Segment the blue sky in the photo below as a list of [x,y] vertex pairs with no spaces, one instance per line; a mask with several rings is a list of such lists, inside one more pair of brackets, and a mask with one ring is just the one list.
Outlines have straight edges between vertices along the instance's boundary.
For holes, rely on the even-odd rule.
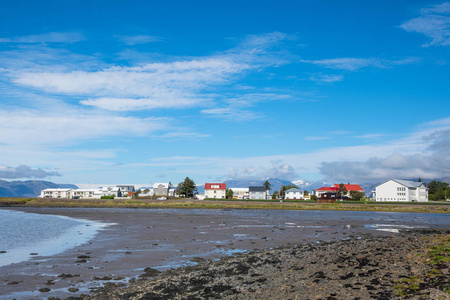
[[234,179],[276,177],[291,180],[330,180],[360,183],[376,182],[389,178],[450,178],[450,73],[450,2],[431,1],[112,1],[3,1],[0,19],[0,180],[42,179],[75,184],[181,182],[187,175],[198,183]]

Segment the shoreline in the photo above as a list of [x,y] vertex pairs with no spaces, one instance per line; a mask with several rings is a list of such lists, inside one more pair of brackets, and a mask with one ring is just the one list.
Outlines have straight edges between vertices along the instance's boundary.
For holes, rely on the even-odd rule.
[[21,207],[4,209],[34,213],[56,215],[114,224],[101,230],[90,242],[51,257],[43,257],[37,256],[26,262],[0,268],[0,282],[2,286],[0,299],[11,299],[11,295],[18,299],[45,299],[49,297],[64,298],[86,295],[103,285],[126,284],[129,280],[154,270],[161,271],[206,261],[214,261],[226,256],[278,247],[282,245],[339,241],[343,239],[353,239],[369,236],[389,236],[401,228],[450,228],[449,220],[443,214],[398,214],[394,213],[329,211],[295,211],[277,210],[181,209],[83,208],[76,207],[66,208]]

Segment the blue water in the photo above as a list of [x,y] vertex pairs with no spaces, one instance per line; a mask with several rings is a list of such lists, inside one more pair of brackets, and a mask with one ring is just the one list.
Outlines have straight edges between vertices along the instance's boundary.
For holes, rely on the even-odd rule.
[[87,242],[97,234],[98,230],[105,226],[105,224],[85,220],[73,219],[68,217],[60,216],[27,213],[15,211],[0,209],[0,252],[0,266],[3,266],[28,260],[32,257],[54,255]]

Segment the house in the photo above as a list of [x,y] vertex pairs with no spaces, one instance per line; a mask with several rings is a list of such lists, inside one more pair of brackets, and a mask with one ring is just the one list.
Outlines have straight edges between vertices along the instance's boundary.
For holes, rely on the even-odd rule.
[[[313,196],[314,194],[317,198],[321,198],[321,195],[325,193],[335,193],[339,191],[340,185],[341,184],[334,184],[333,186],[327,187],[322,187],[313,191]],[[346,192],[343,196],[350,196],[350,191],[356,191],[364,193],[364,190],[357,184],[353,184],[347,183],[349,184],[344,184],[344,185]]]
[[317,199],[317,203],[335,203],[335,202],[338,198],[338,193],[336,192],[324,192],[326,193],[321,193],[319,199]]
[[205,183],[205,198],[210,198],[225,199],[226,197],[226,184],[224,183]]
[[325,193],[336,193],[338,190],[338,188],[334,186],[332,187],[322,187],[318,189],[316,189],[312,191],[312,194],[318,198],[321,198],[321,195]]
[[262,199],[266,200],[267,199],[266,194],[266,187],[264,186],[250,186],[249,189],[249,199]]
[[292,188],[290,189],[285,191],[285,199],[303,199],[304,195],[304,191],[300,190],[296,188]]
[[122,195],[125,196],[132,196],[133,193],[135,193],[135,189],[134,185],[116,185],[120,190]]
[[233,192],[233,198],[238,199],[248,199],[249,197],[249,188],[230,188]]
[[71,192],[71,198],[76,199],[95,198],[99,199],[102,195],[101,189],[73,189]]
[[[356,191],[364,193],[364,191],[361,187],[361,186],[357,184],[353,184],[347,183],[349,184],[344,184],[345,190],[347,191],[345,195],[343,196],[350,196],[350,191]],[[340,185],[341,184],[334,184],[334,188],[335,186],[339,191]]]
[[394,179],[390,179],[380,184],[375,187],[375,192],[372,198],[376,201],[393,201],[416,202],[428,202],[428,189],[423,182],[415,182],[403,180]]
[[56,188],[49,188],[41,191],[41,194],[37,197],[40,198],[71,198],[71,193],[72,189]]
[[153,186],[153,195],[156,196],[169,196],[169,189],[171,188],[171,184],[169,183],[155,183]]
[[[122,197],[122,193],[120,188],[116,186],[117,187],[108,186],[110,187],[103,187],[101,190],[101,196],[107,196]],[[127,196],[129,195],[124,195]]]

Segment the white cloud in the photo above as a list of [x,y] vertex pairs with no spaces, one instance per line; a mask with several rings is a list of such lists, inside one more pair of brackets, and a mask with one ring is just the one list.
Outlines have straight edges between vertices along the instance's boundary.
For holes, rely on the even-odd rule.
[[148,43],[157,42],[161,41],[161,39],[157,37],[153,36],[145,35],[136,35],[134,36],[116,36],[121,42],[126,44],[129,45],[135,45]]
[[234,49],[205,58],[194,58],[164,63],[148,63],[142,66],[124,67],[109,67],[98,70],[54,71],[42,71],[37,67],[33,69],[11,71],[10,75],[16,84],[41,90],[48,93],[90,98],[80,100],[80,104],[92,106],[107,110],[120,111],[146,110],[157,108],[184,108],[215,101],[206,91],[233,82],[238,76],[244,76],[246,71],[281,64],[285,59],[281,59],[279,54],[271,48],[289,36],[279,33],[274,33],[265,35],[250,36]]
[[61,176],[60,172],[49,170],[45,170],[41,168],[33,169],[29,166],[21,165],[17,167],[11,167],[4,165],[0,165],[0,178],[8,179],[31,178],[44,178],[50,176]]
[[[236,158],[224,157],[184,157],[180,156],[175,158],[167,157],[152,159],[148,165],[162,167],[166,166],[175,167],[181,171],[184,167],[189,167],[189,173],[208,174],[216,178],[227,176],[236,178],[249,177],[257,178],[261,177],[283,176],[289,179],[297,179],[308,175],[295,176],[295,174],[315,174],[320,173],[329,179],[359,182],[362,183],[377,182],[386,177],[408,178],[412,177],[433,178],[450,177],[450,121],[450,117],[421,125],[419,131],[412,132],[405,137],[382,143],[326,148],[311,152],[264,156]],[[221,170],[228,170],[228,174],[223,174]]]
[[389,60],[378,58],[354,58],[348,57],[346,58],[323,59],[321,60],[300,60],[300,62],[313,64],[322,66],[327,68],[348,70],[349,71],[355,71],[362,68],[369,67],[386,68],[390,67],[394,65],[400,65],[413,63],[418,61],[418,58],[412,57],[400,60]]
[[406,154],[395,152],[386,156],[375,156],[363,161],[353,161],[355,160],[341,161],[323,162],[320,168],[321,172],[329,179],[354,181],[375,183],[386,179],[393,178],[406,179],[419,177],[430,179],[450,177],[450,129],[435,131],[428,135],[422,137],[422,142],[429,146],[419,153]]
[[399,26],[406,31],[415,32],[425,35],[431,39],[429,43],[423,45],[424,47],[437,45],[446,46],[450,45],[450,2],[445,2],[441,4],[429,6],[420,10],[420,16],[410,20]]
[[0,120],[0,139],[4,144],[11,145],[32,145],[36,147],[43,145],[53,146],[73,144],[88,140],[99,139],[103,137],[124,136],[130,135],[137,136],[145,136],[151,133],[168,128],[165,119],[149,118],[142,119],[133,117],[125,117],[99,113],[88,112],[84,110],[71,109],[71,111],[63,110],[50,110],[46,111],[1,111],[2,117]]
[[271,161],[269,167],[263,166],[258,167],[256,166],[244,165],[237,168],[229,167],[227,177],[234,179],[254,179],[271,178],[275,178],[287,180],[293,180],[298,178],[298,173],[296,172],[294,167],[286,163],[282,159],[275,160]]
[[207,109],[201,110],[201,113],[209,116],[223,119],[233,121],[237,121],[244,122],[253,120],[258,119],[262,117],[262,115],[256,112],[251,111],[247,110],[229,107],[225,107],[221,108],[217,108]]
[[312,77],[311,75],[310,80],[318,82],[327,83],[331,83],[341,81],[344,79],[343,75],[332,75],[318,74],[313,76]]
[[80,33],[74,32],[50,32],[50,33],[34,35],[23,36],[19,36],[7,38],[0,38],[0,43],[23,43],[27,44],[44,43],[72,43],[82,41],[86,39],[84,35]]
[[357,136],[356,137],[356,138],[371,139],[377,138],[385,136],[385,134],[380,133],[377,133],[373,134],[368,134]]
[[165,109],[172,108],[183,108],[196,106],[201,104],[208,99],[201,99],[189,98],[184,95],[180,95],[180,97],[176,97],[168,93],[159,96],[155,94],[155,98],[106,98],[108,97],[83,100],[79,102],[82,104],[106,110],[115,111],[128,111],[147,110],[161,108]]
[[327,140],[331,138],[330,137],[324,136],[308,136],[304,138],[304,140],[309,141]]

